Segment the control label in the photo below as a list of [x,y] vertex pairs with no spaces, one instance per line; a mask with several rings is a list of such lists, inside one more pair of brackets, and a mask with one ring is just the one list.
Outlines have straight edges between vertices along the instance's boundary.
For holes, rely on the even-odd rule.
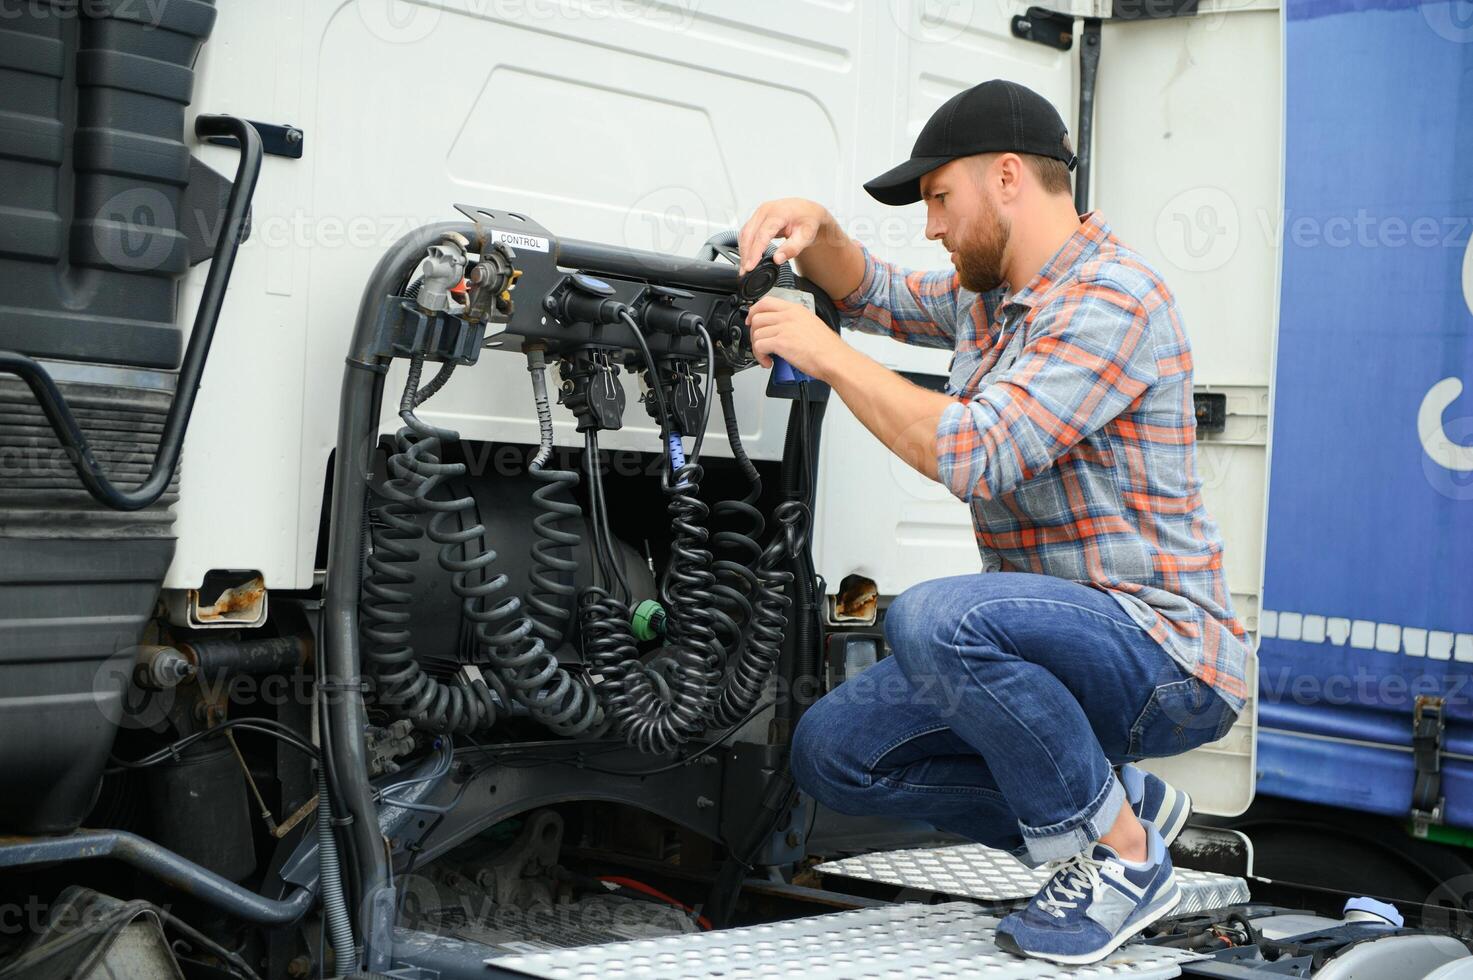
[[550,251],[550,241],[546,238],[495,229],[490,229],[489,238],[492,243],[503,243],[514,249],[534,250],[546,253]]

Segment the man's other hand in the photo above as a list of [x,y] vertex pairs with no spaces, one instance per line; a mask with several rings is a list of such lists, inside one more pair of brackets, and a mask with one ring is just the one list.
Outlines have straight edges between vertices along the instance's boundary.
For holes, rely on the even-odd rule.
[[753,352],[762,365],[771,368],[773,355],[781,357],[794,368],[817,379],[827,382],[843,357],[851,352],[851,348],[816,315],[800,304],[769,296],[762,299],[750,308],[747,317]]

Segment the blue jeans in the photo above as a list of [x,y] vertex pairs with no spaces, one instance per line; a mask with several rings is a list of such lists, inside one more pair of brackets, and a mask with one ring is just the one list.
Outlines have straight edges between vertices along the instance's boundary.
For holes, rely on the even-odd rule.
[[1180,753],[1225,735],[1236,715],[1208,685],[1188,673],[1104,591],[1050,576],[1005,572],[944,578],[923,583],[899,595],[886,612],[885,631],[892,655],[836,688],[807,710],[795,732],[791,763],[796,782],[808,794],[837,812],[914,818],[989,846],[1007,849],[1033,865],[1083,852],[1111,828],[1126,797],[1113,765]]

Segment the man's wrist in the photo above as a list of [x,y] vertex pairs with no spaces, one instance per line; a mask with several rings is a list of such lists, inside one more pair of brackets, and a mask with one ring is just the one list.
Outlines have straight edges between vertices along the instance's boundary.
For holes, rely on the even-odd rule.
[[845,383],[858,370],[862,369],[863,362],[872,360],[845,341],[837,333],[834,338],[837,342],[832,355],[825,366],[823,374],[819,379],[836,390],[842,389]]

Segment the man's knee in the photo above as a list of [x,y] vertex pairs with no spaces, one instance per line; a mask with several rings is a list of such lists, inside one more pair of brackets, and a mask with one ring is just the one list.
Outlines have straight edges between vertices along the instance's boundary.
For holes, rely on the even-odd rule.
[[834,809],[846,812],[863,788],[858,761],[850,757],[849,747],[850,739],[845,733],[842,714],[848,707],[829,695],[819,700],[805,712],[793,734],[790,758],[790,766],[797,785],[808,795]]
[[967,606],[955,603],[955,584],[943,579],[919,583],[898,595],[885,612],[885,633],[891,652],[905,676],[919,692],[933,691],[938,684],[956,677],[961,670],[958,650],[951,640]]
[[884,618],[884,631],[887,642],[891,650],[896,653],[916,647],[928,639],[926,607],[928,603],[928,587],[933,583],[923,582],[902,591],[886,608]]

